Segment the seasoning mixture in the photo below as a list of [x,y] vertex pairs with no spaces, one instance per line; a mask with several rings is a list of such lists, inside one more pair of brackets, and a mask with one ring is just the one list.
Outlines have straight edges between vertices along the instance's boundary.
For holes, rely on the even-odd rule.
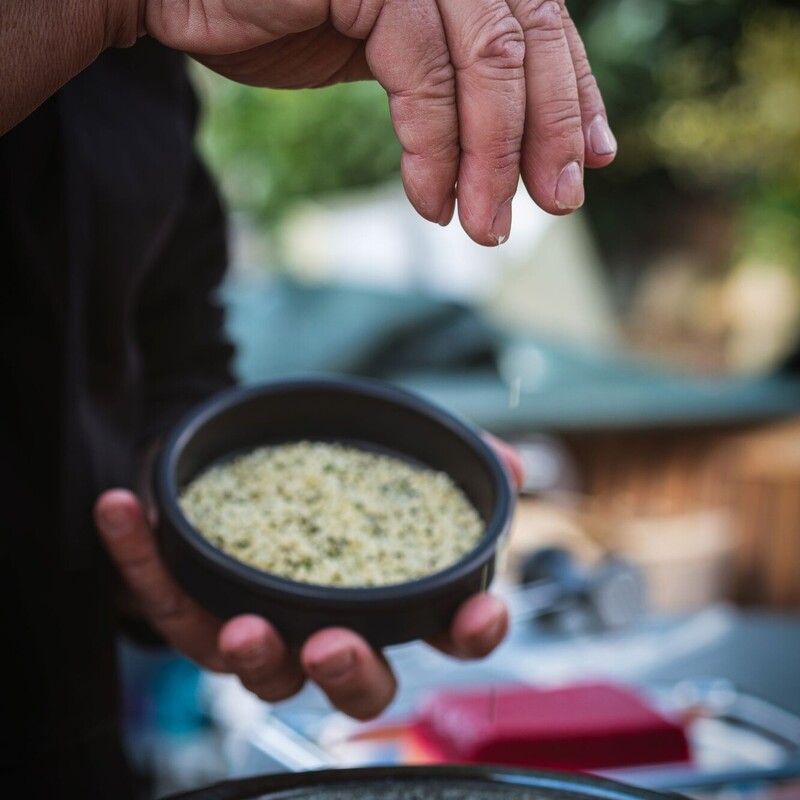
[[261,448],[204,471],[180,495],[180,505],[188,520],[212,543],[239,560],[271,573],[312,584],[343,586],[374,586],[394,584],[416,579],[449,566],[471,550],[483,533],[483,522],[464,494],[446,474],[413,466],[392,457],[335,444],[304,442]]
[[[543,791],[515,784],[493,785],[480,780],[458,782],[454,780],[431,779],[427,780],[400,780],[394,779],[385,781],[364,779],[363,784],[356,780],[349,786],[314,787],[295,795],[298,800],[511,800],[550,800],[554,797],[563,799],[571,796],[565,792]],[[576,793],[574,797],[582,797]]]

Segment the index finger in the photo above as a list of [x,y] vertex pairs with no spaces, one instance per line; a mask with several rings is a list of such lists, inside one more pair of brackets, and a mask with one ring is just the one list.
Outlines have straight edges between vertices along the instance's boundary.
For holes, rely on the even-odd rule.
[[511,225],[511,203],[519,182],[520,150],[524,126],[525,102],[525,84],[523,66],[525,51],[523,32],[505,0],[438,0],[456,78],[459,136],[461,155],[458,176],[458,208],[462,226],[477,243],[497,246],[509,237]]

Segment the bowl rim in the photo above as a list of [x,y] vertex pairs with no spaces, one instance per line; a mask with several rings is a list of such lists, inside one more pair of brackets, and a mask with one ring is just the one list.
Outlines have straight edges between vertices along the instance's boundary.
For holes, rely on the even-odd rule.
[[202,797],[213,797],[222,800],[243,800],[247,798],[264,797],[287,798],[295,795],[300,800],[311,792],[326,789],[368,788],[398,781],[415,782],[463,782],[477,786],[508,787],[541,791],[546,799],[553,800],[559,796],[574,794],[578,800],[684,800],[682,795],[625,784],[618,781],[589,774],[571,773],[554,770],[521,768],[487,763],[482,764],[408,765],[387,765],[320,769],[289,773],[272,773],[222,781],[207,787],[169,796],[162,800],[198,800]]
[[[426,397],[389,383],[361,377],[312,375],[233,386],[216,393],[192,409],[173,427],[159,453],[155,473],[155,496],[160,515],[166,515],[173,529],[183,541],[220,571],[231,573],[256,593],[287,596],[310,602],[322,601],[344,607],[367,600],[381,603],[418,598],[445,589],[484,567],[496,548],[498,540],[509,531],[514,501],[511,479],[500,458],[485,440],[476,426]],[[276,575],[252,566],[228,554],[208,541],[186,518],[179,506],[175,472],[177,461],[188,442],[213,417],[255,398],[289,392],[321,390],[352,394],[395,404],[428,417],[432,421],[448,429],[476,452],[488,468],[495,493],[495,501],[491,516],[478,543],[460,559],[446,568],[414,580],[390,585],[369,587],[343,587],[307,583]]]

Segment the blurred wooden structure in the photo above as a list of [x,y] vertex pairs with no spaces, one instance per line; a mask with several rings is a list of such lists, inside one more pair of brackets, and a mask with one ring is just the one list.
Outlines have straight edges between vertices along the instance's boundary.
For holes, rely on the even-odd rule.
[[[723,565],[727,573],[723,595],[739,604],[788,609],[800,609],[800,416],[780,422],[750,427],[598,433],[574,435],[566,440],[584,478],[584,504],[590,516],[607,520],[617,533],[627,528],[629,542],[647,532],[663,541],[662,557],[678,557],[669,547],[699,546],[701,536],[719,544],[721,527],[730,526],[731,560]],[[692,576],[685,574],[685,590],[690,592]],[[684,536],[668,539],[670,529]]]

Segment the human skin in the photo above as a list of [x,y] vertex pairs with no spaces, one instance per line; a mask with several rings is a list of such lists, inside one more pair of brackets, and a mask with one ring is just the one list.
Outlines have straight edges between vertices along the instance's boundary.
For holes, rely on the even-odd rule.
[[[178,587],[162,562],[154,539],[152,524],[139,499],[133,493],[116,488],[102,494],[95,506],[95,520],[102,541],[130,591],[126,604],[140,613],[171,646],[208,670],[236,674],[244,686],[265,701],[276,702],[293,696],[310,677],[325,692],[334,707],[357,719],[369,719],[379,714],[391,702],[398,684],[385,658],[355,632],[342,628],[327,628],[312,635],[297,653],[287,647],[268,620],[254,615],[242,615],[225,622],[203,609]],[[457,658],[470,659],[485,657],[503,640],[508,628],[508,613],[502,601],[486,592],[469,598],[458,611],[448,632],[430,643],[438,649]],[[514,449],[493,437],[487,437],[505,463],[512,482],[518,487],[522,480],[522,464]]]
[[8,129],[106,48],[129,46],[143,33],[191,55],[217,72],[240,82],[278,88],[314,87],[370,78],[378,80],[388,93],[394,129],[402,147],[402,178],[409,200],[424,218],[447,225],[457,205],[461,225],[478,244],[495,245],[507,240],[511,227],[511,202],[521,177],[528,192],[547,213],[568,214],[584,203],[583,167],[603,167],[613,160],[617,145],[607,123],[604,106],[581,42],[562,0],[64,0],[56,5],[46,0],[4,0],[0,12],[0,74],[8,76],[0,104],[0,133]]
[[[563,0],[59,0],[2,0],[0,7],[0,135],[11,128],[107,48],[131,46],[143,33],[189,54],[228,78],[261,86],[300,89],[374,77],[387,89],[394,128],[403,149],[402,178],[411,203],[424,218],[447,225],[457,205],[461,226],[480,245],[498,245],[510,236],[511,202],[521,177],[528,192],[543,209],[554,214],[568,214],[583,203],[583,169],[611,163],[616,149],[599,92]],[[394,694],[395,681],[384,659],[351,631],[330,628],[311,637],[298,656],[288,651],[268,621],[250,615],[224,623],[208,615],[178,589],[159,560],[148,519],[136,496],[114,489],[97,500],[95,516],[100,535],[144,613],[170,643],[205,667],[236,673],[246,686],[268,701],[292,695],[310,675],[340,710],[361,719],[376,715]],[[435,645],[460,657],[483,657],[503,639],[509,619],[499,599],[483,594],[467,602],[455,618],[450,634]]]

